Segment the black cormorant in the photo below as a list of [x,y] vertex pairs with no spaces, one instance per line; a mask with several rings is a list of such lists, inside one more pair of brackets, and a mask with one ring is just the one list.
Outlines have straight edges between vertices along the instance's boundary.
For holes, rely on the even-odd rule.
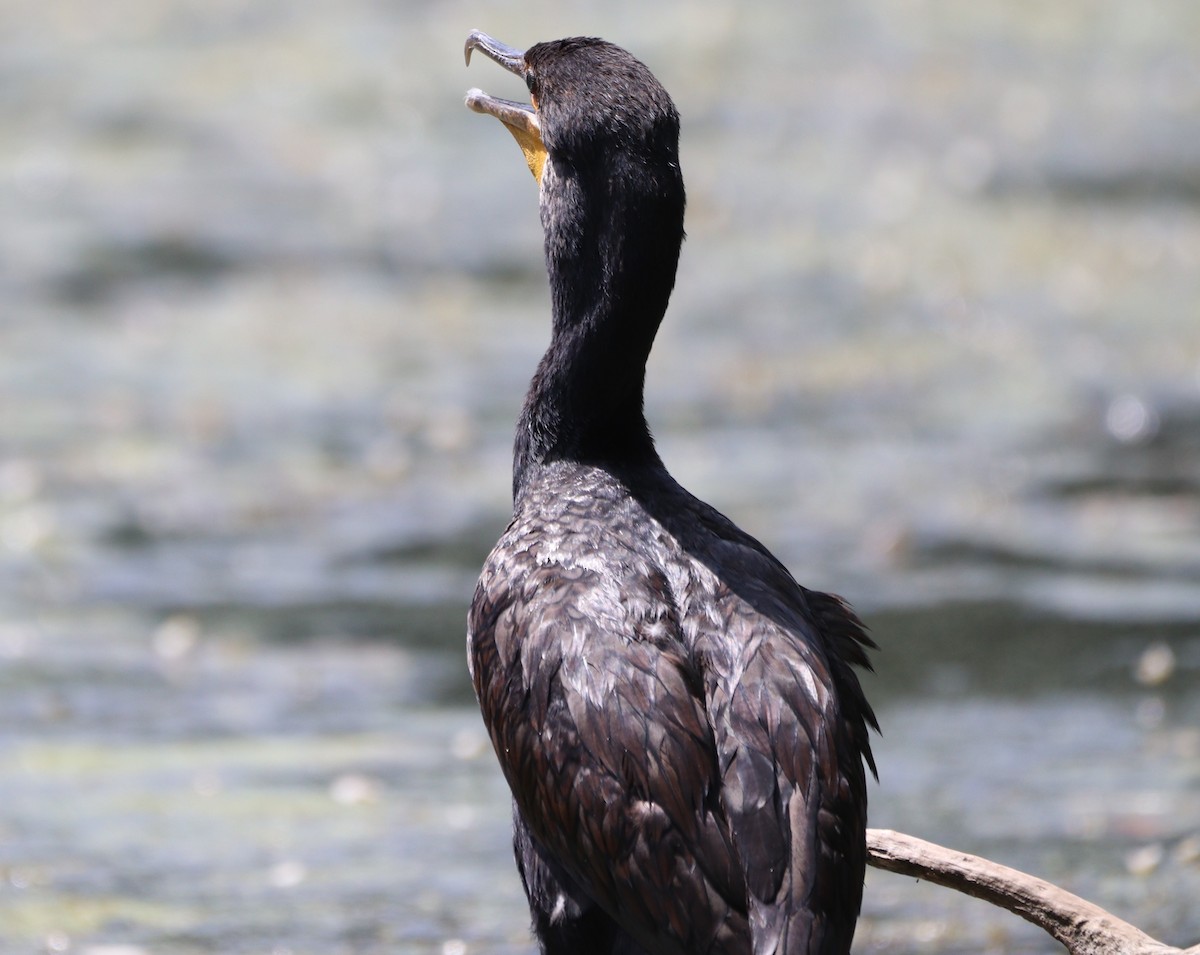
[[683,230],[685,196],[678,158],[679,119],[670,97],[645,66],[624,50],[599,39],[576,38],[540,43],[520,52],[475,30],[465,44],[525,79],[531,106],[469,91],[467,105],[501,119],[515,135],[537,180],[552,303],[552,340],[533,377],[517,426],[513,468],[514,517],[484,566],[469,614],[468,661],[485,723],[514,798],[514,849],[542,951],[551,955],[791,955],[848,952],[860,906],[865,863],[866,787],[864,760],[873,767],[867,731],[876,722],[851,666],[867,666],[868,639],[854,613],[837,597],[804,589],[765,547],[673,481],[657,454],[643,412],[644,367],[674,283]]

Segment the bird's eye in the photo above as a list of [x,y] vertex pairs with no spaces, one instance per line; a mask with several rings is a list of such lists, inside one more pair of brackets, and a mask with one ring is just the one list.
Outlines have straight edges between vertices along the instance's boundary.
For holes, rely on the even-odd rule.
[[531,94],[536,94],[537,90],[537,82],[536,78],[532,72],[526,72],[525,77],[526,84],[528,89]]

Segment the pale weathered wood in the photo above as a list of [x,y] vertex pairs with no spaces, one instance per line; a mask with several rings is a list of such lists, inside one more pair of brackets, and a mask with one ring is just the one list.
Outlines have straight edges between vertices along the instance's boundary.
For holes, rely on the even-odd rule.
[[953,850],[896,831],[872,829],[867,832],[869,862],[874,867],[912,876],[956,890],[1006,909],[1042,928],[1064,945],[1072,955],[1200,955],[1200,945],[1184,950],[1163,944],[1097,906],[1043,880],[979,857]]

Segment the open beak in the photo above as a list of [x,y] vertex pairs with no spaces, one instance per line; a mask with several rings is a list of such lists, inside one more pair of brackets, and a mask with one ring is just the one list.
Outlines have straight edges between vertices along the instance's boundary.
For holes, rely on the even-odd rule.
[[[474,87],[466,93],[465,104],[473,111],[492,115],[501,121],[515,138],[525,157],[528,166],[535,179],[540,183],[548,152],[541,138],[540,124],[535,106],[493,97]],[[472,50],[478,50],[511,72],[524,78],[526,74],[524,52],[502,43],[478,30],[472,30],[467,38],[464,50],[466,62],[469,66]]]

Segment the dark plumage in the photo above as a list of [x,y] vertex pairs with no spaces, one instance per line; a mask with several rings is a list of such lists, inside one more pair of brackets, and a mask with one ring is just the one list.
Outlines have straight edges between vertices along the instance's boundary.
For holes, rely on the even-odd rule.
[[656,453],[642,410],[645,363],[673,286],[683,231],[684,191],[678,160],[678,116],[670,98],[644,65],[620,48],[596,39],[567,39],[515,51],[476,31],[467,44],[527,79],[535,108],[470,91],[467,105],[500,118],[516,136],[540,185],[540,206],[553,308],[552,338],[527,394],[514,445],[514,518],[485,563],[469,615],[469,664],[483,716],[513,795],[516,856],[542,952],[754,955],[847,952],[860,906],[865,860],[866,786],[863,762],[872,763],[867,730],[875,720],[851,666],[866,666],[869,641],[856,617],[838,598],[807,590],[759,543],[673,481]]

